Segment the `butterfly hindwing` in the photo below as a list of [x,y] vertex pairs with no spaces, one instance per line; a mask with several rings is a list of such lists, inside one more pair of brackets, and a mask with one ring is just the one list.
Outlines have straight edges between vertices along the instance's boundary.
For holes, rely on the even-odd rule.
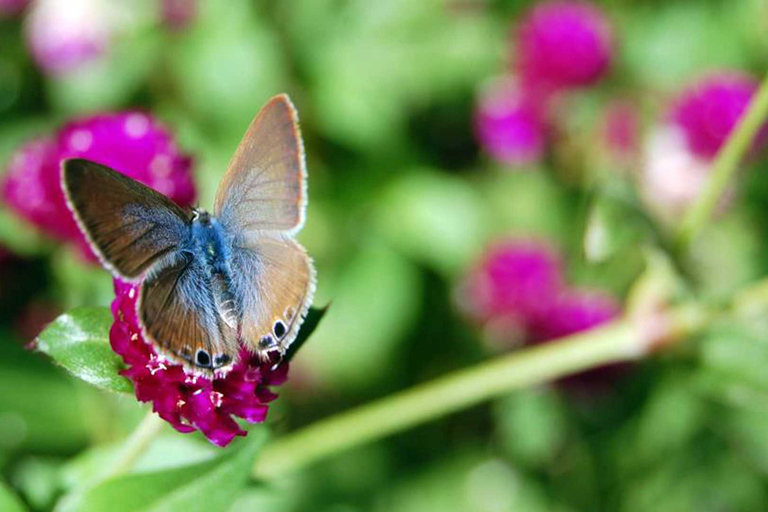
[[305,187],[305,158],[295,109],[286,95],[280,95],[271,99],[255,117],[234,155],[218,189],[213,212],[227,229],[243,232],[277,231],[295,233],[303,224],[307,199]]
[[234,248],[231,261],[232,273],[232,288],[242,301],[241,342],[254,352],[261,353],[277,350],[283,353],[295,338],[312,301],[315,287],[315,271],[311,260],[302,247],[291,238],[276,236],[253,239],[242,246]]
[[133,280],[137,278],[160,258],[171,253],[190,239],[190,215],[165,196],[148,187],[105,166],[82,159],[71,159],[63,163],[62,184],[68,202],[82,231],[86,234],[96,253],[111,271],[124,279]]
[[191,254],[182,252],[169,257],[158,263],[157,267],[148,273],[142,286],[139,307],[139,314],[147,336],[173,358],[202,370],[213,370],[227,365],[235,360],[238,350],[237,331],[225,323],[216,309],[214,290],[210,285],[209,275],[204,265]]

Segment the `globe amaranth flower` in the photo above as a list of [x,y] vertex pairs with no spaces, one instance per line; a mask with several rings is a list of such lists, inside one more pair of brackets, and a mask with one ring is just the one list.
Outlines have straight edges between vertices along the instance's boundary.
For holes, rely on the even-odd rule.
[[227,446],[235,436],[247,435],[233,417],[241,418],[251,423],[259,423],[265,420],[268,410],[268,404],[278,396],[268,387],[282,384],[287,379],[288,363],[277,365],[270,361],[263,361],[242,349],[239,360],[230,370],[216,373],[209,377],[186,371],[183,366],[174,363],[157,353],[153,346],[144,339],[137,314],[138,285],[115,280],[116,297],[112,305],[112,310],[115,321],[110,332],[110,342],[113,350],[122,357],[127,367],[121,373],[133,382],[137,399],[143,402],[152,402],[154,411],[181,433],[188,433],[199,430],[213,443],[219,446]]
[[526,84],[530,87],[557,90],[592,85],[606,74],[612,59],[613,37],[611,27],[604,13],[595,5],[586,2],[557,0],[535,4],[519,25],[516,40],[516,62],[518,70]]
[[[682,129],[690,150],[698,157],[710,161],[717,153],[745,112],[758,87],[757,81],[750,76],[735,72],[727,72],[708,76],[684,90],[672,108],[671,119]],[[755,143],[755,149],[765,144],[768,134],[768,128],[763,128]]]
[[533,164],[542,158],[545,148],[547,131],[541,103],[520,86],[514,77],[507,76],[498,78],[485,86],[480,93],[474,122],[476,135],[481,145],[490,156],[501,162],[513,165]]
[[182,206],[191,206],[196,197],[193,179],[191,158],[179,151],[171,135],[161,124],[146,113],[130,111],[98,115],[72,121],[52,135],[41,137],[22,146],[12,157],[1,186],[3,199],[16,213],[53,237],[77,245],[84,257],[96,261],[86,240],[78,228],[66,204],[60,181],[60,166],[63,159],[77,157],[89,159],[113,168],[163,193]]
[[514,320],[514,328],[521,330],[525,342],[541,342],[571,334],[594,327],[616,317],[620,311],[618,304],[608,293],[585,290],[569,286],[563,276],[562,262],[555,250],[544,241],[514,238],[492,244],[477,266],[471,270],[458,290],[460,307],[475,321],[485,324],[501,321],[509,325],[509,319]]
[[543,241],[528,239],[511,239],[498,242],[490,247],[479,263],[469,274],[462,285],[459,294],[459,300],[464,310],[477,321],[484,322],[498,317],[515,318],[524,330],[528,328],[530,320],[541,314],[556,298],[563,286],[563,280],[560,260],[555,250]]
[[[563,277],[561,261],[554,249],[544,242],[525,239],[510,239],[491,246],[476,268],[472,269],[458,292],[459,303],[470,317],[484,328],[484,340],[497,349],[508,349],[513,344],[539,344],[597,327],[618,317],[622,313],[617,299],[605,292],[569,286]],[[585,389],[591,393],[611,381],[624,367],[620,365],[609,365],[563,381],[569,389]]]
[[96,0],[37,0],[32,6],[25,24],[25,36],[32,56],[43,71],[55,75],[71,72],[84,64],[97,58],[109,50],[117,16],[115,11],[116,3],[112,1]]
[[593,328],[616,318],[620,312],[620,308],[616,300],[605,292],[575,288],[571,288],[561,292],[554,301],[535,318],[531,319],[531,341],[536,342],[543,342]]

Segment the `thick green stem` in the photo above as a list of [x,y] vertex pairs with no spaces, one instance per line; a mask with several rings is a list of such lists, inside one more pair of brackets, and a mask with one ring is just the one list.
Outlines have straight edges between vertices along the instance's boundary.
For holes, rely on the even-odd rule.
[[678,236],[679,247],[684,250],[707,223],[726,189],[744,155],[749,149],[755,137],[768,116],[768,75],[762,83],[760,88],[750,103],[748,110],[724,145],[720,150],[714,162],[711,173],[704,189],[683,219]]
[[[313,424],[273,442],[263,450],[253,468],[254,478],[267,478],[302,467],[331,454],[386,436],[518,389],[539,384],[610,363],[633,360],[646,355],[654,341],[648,339],[643,330],[627,320],[620,320],[597,329],[563,338],[558,341],[519,351],[452,374]],[[676,321],[682,330],[688,330],[689,318]]]

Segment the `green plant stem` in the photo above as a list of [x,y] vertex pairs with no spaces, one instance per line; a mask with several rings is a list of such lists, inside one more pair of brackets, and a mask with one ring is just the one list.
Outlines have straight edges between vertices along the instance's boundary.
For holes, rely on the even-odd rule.
[[[437,418],[521,388],[528,387],[608,364],[638,359],[648,353],[655,341],[647,338],[647,330],[625,318],[600,328],[566,337],[557,341],[518,351],[443,377],[310,425],[274,441],[263,449],[252,470],[254,478],[269,478],[302,467],[327,456]],[[683,335],[699,328],[701,324],[701,316],[690,308],[670,314],[672,322],[670,332]]]
[[685,250],[709,220],[712,214],[744,155],[749,149],[760,128],[768,116],[768,75],[763,81],[757,93],[751,101],[747,111],[717,155],[705,188],[683,218],[677,240],[680,249]]
[[100,476],[99,481],[106,480],[129,472],[144,453],[160,432],[164,424],[163,420],[150,410],[144,417],[131,434],[125,441],[116,455],[110,467],[103,472]]

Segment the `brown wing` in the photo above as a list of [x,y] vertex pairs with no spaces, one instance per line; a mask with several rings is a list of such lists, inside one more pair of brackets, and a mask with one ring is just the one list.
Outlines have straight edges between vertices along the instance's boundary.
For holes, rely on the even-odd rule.
[[238,349],[236,329],[228,326],[218,315],[212,291],[205,268],[188,253],[180,253],[160,262],[147,276],[142,287],[139,308],[140,317],[146,334],[164,354],[175,360],[204,371],[216,370],[236,360]]
[[241,298],[241,342],[255,352],[263,354],[272,350],[279,350],[282,354],[294,340],[312,301],[315,285],[315,271],[311,260],[303,248],[294,239],[279,237],[263,237],[249,243],[247,247],[238,247],[233,250],[231,266],[232,271],[231,282],[236,295]]
[[271,99],[255,117],[235,153],[217,192],[214,209],[214,213],[231,232],[276,231],[296,233],[303,224],[306,206],[305,174],[305,160],[296,111],[287,95],[279,95]]
[[81,159],[64,161],[62,173],[62,185],[69,205],[81,229],[104,264],[112,273],[128,280],[136,279],[157,260],[175,250],[189,239],[190,234],[189,221],[191,216],[166,197],[152,189],[124,175],[99,164]]

